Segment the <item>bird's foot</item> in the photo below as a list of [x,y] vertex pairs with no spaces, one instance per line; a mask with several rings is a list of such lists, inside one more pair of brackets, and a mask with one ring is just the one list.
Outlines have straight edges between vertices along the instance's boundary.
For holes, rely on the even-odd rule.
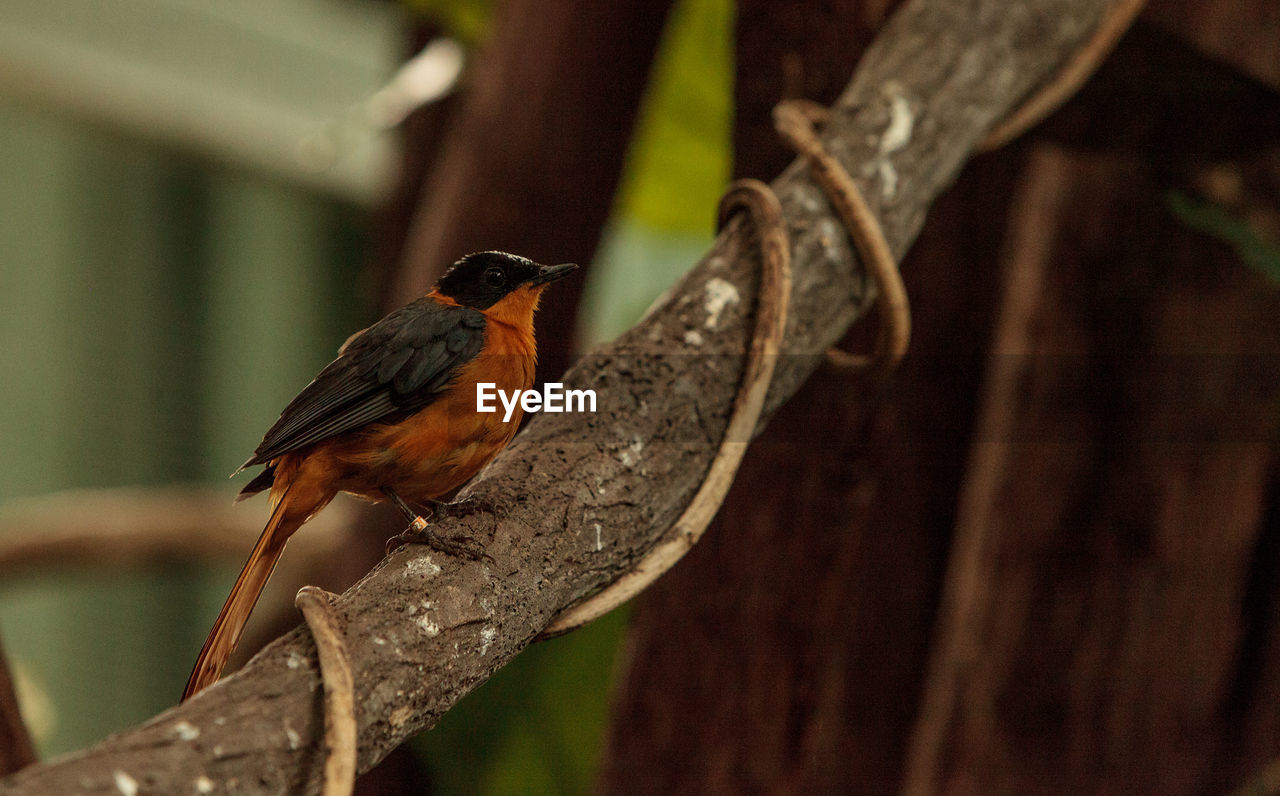
[[470,516],[479,513],[496,514],[501,507],[490,498],[472,495],[457,501],[449,503],[437,501],[430,501],[435,517],[453,517],[458,518]]
[[421,516],[416,516],[405,531],[388,539],[384,553],[389,555],[402,545],[417,544],[424,544],[439,552],[476,561],[485,560],[493,564],[493,560],[480,546],[455,537],[446,537],[437,533]]
[[[443,553],[473,560],[492,560],[481,547],[455,537],[445,537],[435,532],[428,522],[393,491],[384,489],[389,499],[402,511],[410,525],[405,531],[388,539],[385,549],[386,556],[403,544],[425,544]],[[430,500],[426,501],[431,510],[429,516],[434,518],[461,517],[486,510],[492,512],[495,507],[488,501],[472,497],[453,503]]]

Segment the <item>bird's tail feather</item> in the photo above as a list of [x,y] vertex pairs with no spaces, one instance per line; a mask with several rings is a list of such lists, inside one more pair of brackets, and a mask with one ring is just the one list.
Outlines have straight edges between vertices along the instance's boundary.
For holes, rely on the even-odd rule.
[[288,494],[287,488],[276,504],[266,525],[235,583],[214,624],[200,652],[181,699],[186,700],[217,680],[236,646],[251,612],[268,579],[271,575],[288,539],[302,522],[295,517],[287,522]]

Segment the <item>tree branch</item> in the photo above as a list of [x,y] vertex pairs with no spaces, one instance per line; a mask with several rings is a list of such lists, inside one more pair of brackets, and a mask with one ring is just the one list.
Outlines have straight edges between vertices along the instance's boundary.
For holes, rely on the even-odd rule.
[[[730,223],[708,255],[634,328],[566,373],[566,387],[598,391],[598,413],[540,415],[469,489],[502,508],[496,513],[443,520],[443,535],[469,534],[484,544],[494,563],[450,560],[422,548],[399,549],[333,605],[345,628],[356,684],[360,770],[366,770],[411,735],[434,724],[457,700],[517,654],[563,607],[625,572],[676,519],[697,489],[721,438],[739,382],[760,266],[744,223]],[[898,259],[907,250],[935,196],[949,183],[985,132],[1038,83],[1047,79],[1092,32],[1109,3],[1102,0],[1030,0],[1013,6],[1001,0],[916,0],[897,13],[871,47],[824,129],[824,142],[859,181]],[[317,792],[323,777],[323,727],[314,644],[304,629],[273,643],[238,673],[186,703],[83,752],[22,771],[5,782],[11,793],[116,792],[117,774],[128,776],[145,792],[184,792],[203,784],[253,791]],[[788,329],[765,409],[766,416],[792,395],[846,328],[866,311],[873,296],[830,208],[801,165],[795,164],[772,184],[783,205],[791,235],[794,278]]]
[[[244,508],[236,509],[226,493],[201,487],[128,487],[68,490],[43,496],[13,500],[0,507],[0,574],[12,578],[34,569],[53,567],[85,567],[117,570],[161,563],[200,561],[238,562],[261,532],[262,516]],[[354,501],[344,500],[312,521],[303,540],[291,547],[290,569],[306,560],[334,557],[350,540],[346,532],[353,515]]]

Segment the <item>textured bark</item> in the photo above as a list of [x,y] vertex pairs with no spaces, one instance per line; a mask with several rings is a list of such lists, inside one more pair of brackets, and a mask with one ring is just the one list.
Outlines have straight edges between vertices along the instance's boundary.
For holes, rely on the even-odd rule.
[[[443,712],[523,648],[560,608],[619,575],[670,526],[696,489],[725,425],[742,364],[759,264],[743,223],[732,223],[709,253],[640,324],[566,373],[566,386],[599,390],[598,413],[539,415],[470,488],[498,509],[438,523],[442,534],[466,533],[483,542],[493,562],[457,561],[420,548],[399,550],[339,599],[334,608],[345,623],[357,684],[361,769],[367,769],[410,735],[434,723]],[[877,164],[874,176],[860,178],[898,258],[914,239],[930,203],[949,184],[979,138],[1036,83],[1052,73],[1093,30],[1107,4],[1098,0],[1027,0],[1013,14],[1001,0],[915,0],[894,15],[864,58],[825,132],[828,146],[857,175],[857,164]],[[147,790],[183,792],[205,776],[218,788],[234,782],[245,790],[315,792],[321,774],[319,682],[312,643],[301,628],[267,648],[237,674],[144,725],[54,763],[30,767],[4,782],[13,793],[111,792],[121,771]],[[767,407],[769,414],[796,391],[830,346],[869,305],[863,275],[818,190],[797,165],[774,182],[792,233],[794,283],[788,332]],[[880,153],[879,138],[904,100],[916,122],[911,138],[891,153]],[[685,339],[696,326],[700,345]]]
[[[1178,177],[1128,161],[1039,149],[1021,194],[989,381],[959,511],[940,639],[931,671],[908,784],[909,792],[1122,792],[1136,787],[1159,793],[1201,793],[1238,780],[1262,758],[1219,760],[1219,745],[1243,718],[1234,694],[1255,682],[1240,669],[1249,623],[1267,621],[1244,610],[1280,434],[1280,328],[1280,296],[1227,247],[1176,222],[1161,201]],[[1263,712],[1280,710],[1279,694],[1256,694]]]
[[[643,90],[671,0],[512,0],[502,5],[493,33],[471,78],[467,98],[447,136],[416,213],[403,264],[390,295],[395,306],[422,294],[448,265],[467,252],[494,249],[516,252],[542,262],[590,262],[609,214]],[[538,314],[537,331],[541,352],[537,379],[557,376],[570,364],[576,313],[551,310]],[[585,280],[585,268],[557,285],[555,306],[576,308]]]

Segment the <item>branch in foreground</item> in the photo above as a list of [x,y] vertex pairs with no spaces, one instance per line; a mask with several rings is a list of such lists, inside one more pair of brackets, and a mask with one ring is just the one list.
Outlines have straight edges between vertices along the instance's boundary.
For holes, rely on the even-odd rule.
[[[435,723],[451,705],[517,654],[561,608],[622,574],[672,524],[698,487],[723,433],[740,375],[759,267],[744,224],[734,223],[721,235],[711,253],[636,327],[568,372],[565,387],[596,390],[602,400],[598,415],[541,415],[469,490],[503,509],[441,522],[442,534],[469,533],[484,542],[493,564],[445,559],[421,548],[398,550],[333,606],[345,628],[356,684],[361,770],[367,769],[409,736]],[[834,110],[823,137],[829,149],[857,176],[898,259],[916,235],[930,202],[949,183],[984,132],[1038,82],[1054,72],[1097,25],[1105,0],[1029,0],[1014,9],[1000,0],[918,0],[905,6],[885,27]],[[323,724],[314,646],[304,629],[278,640],[238,673],[183,705],[85,751],[19,773],[4,783],[13,793],[114,792],[122,774],[144,791],[183,792],[197,786],[314,793],[321,785]],[[830,346],[870,305],[863,274],[819,189],[796,164],[774,182],[791,234],[794,283],[787,334],[766,405],[766,416],[796,391]]]

